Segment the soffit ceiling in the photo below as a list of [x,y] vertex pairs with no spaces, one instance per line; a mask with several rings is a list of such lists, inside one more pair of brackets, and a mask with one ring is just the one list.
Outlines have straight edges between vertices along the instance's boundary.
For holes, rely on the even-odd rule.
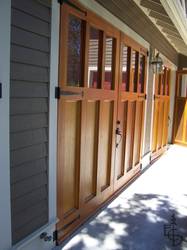
[[166,38],[170,43],[177,51],[179,53],[183,54],[187,56],[187,46],[183,40],[177,29],[165,10],[160,1],[161,0],[134,0],[134,1],[144,12],[156,26]]

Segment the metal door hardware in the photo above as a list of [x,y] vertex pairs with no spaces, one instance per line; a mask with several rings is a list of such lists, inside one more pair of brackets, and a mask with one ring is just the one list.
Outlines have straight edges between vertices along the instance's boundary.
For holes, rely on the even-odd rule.
[[118,119],[117,123],[117,127],[115,132],[117,133],[115,134],[120,136],[120,138],[118,142],[116,142],[116,149],[118,147],[122,140],[122,133],[120,129],[120,122]]
[[55,90],[55,98],[60,99],[61,96],[78,96],[83,97],[84,93],[83,91],[79,92],[67,91],[61,90],[60,87],[56,87]]

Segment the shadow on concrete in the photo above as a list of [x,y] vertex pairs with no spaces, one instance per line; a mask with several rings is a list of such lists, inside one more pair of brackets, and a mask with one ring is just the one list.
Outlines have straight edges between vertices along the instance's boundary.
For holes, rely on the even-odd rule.
[[187,243],[184,242],[178,246],[172,247],[172,235],[170,240],[164,236],[164,224],[170,224],[172,214],[175,214],[176,220],[177,233],[185,237],[187,236],[187,217],[178,212],[178,211],[171,203],[169,197],[155,194],[135,194],[130,199],[120,196],[101,212],[98,216],[88,223],[83,226],[66,245],[60,247],[57,249],[69,249],[74,250],[97,249],[108,250],[112,249],[119,250],[117,249],[126,250],[164,250],[168,249],[181,250],[187,249]]

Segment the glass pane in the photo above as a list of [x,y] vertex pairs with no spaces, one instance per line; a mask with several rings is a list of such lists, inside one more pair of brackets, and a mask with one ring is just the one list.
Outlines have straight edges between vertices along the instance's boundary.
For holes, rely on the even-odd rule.
[[144,85],[145,69],[145,56],[141,54],[140,55],[140,60],[139,73],[139,77],[138,92],[139,92],[143,93],[144,91]]
[[182,97],[187,97],[187,75],[183,75],[185,74],[179,76],[179,96]]
[[67,47],[68,51],[67,58],[67,85],[71,86],[75,86],[77,87],[82,86],[82,37],[82,20],[78,18],[71,15],[69,16],[68,31],[68,38]]
[[138,52],[134,50],[132,52],[132,69],[133,85],[134,87],[133,88],[134,92],[137,92],[137,87],[138,71]]
[[122,90],[125,91],[129,91],[129,64],[128,66],[129,58],[130,48],[126,47],[128,46],[123,46],[122,51]]
[[88,68],[88,79],[89,87],[94,88],[98,88],[100,84],[99,83],[98,67],[99,51],[99,37],[100,31],[92,27],[90,28],[89,41],[89,51]]
[[112,66],[113,58],[113,47],[114,39],[111,37],[107,36],[106,38],[105,51],[105,67],[104,84],[104,89],[109,89],[107,90],[113,89],[113,70]]

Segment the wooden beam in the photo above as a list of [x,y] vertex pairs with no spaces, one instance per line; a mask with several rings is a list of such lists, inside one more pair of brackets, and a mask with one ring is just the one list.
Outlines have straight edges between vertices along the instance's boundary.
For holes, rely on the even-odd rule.
[[152,10],[151,10],[149,14],[149,16],[162,21],[163,22],[164,22],[171,25],[173,24],[169,17],[158,13]]
[[178,31],[173,24],[168,24],[160,20],[158,20],[157,19],[156,24],[164,28],[166,28],[174,32],[178,32]]
[[167,28],[162,28],[162,31],[167,34],[173,36],[177,38],[181,38],[180,34],[177,32],[175,32]]
[[146,8],[154,11],[161,14],[168,16],[165,10],[162,5],[158,3],[151,0],[141,0],[140,3],[140,5]]

